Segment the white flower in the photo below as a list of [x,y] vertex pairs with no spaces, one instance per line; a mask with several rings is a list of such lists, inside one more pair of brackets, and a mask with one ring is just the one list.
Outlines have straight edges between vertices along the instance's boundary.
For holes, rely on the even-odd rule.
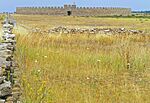
[[41,72],[41,70],[38,70],[38,72]]
[[47,58],[47,56],[44,56],[44,58]]
[[100,62],[102,60],[98,59],[97,62]]
[[35,60],[35,64],[36,63],[39,61]]
[[85,79],[89,80],[91,78],[88,77]]

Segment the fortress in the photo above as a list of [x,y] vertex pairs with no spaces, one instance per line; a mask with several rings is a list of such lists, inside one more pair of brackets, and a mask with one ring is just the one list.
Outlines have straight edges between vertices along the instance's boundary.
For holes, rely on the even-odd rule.
[[64,7],[17,7],[16,10],[16,14],[34,15],[45,15],[62,16],[127,16],[131,15],[131,10],[130,8],[126,8],[112,7],[78,7],[75,5],[64,5]]

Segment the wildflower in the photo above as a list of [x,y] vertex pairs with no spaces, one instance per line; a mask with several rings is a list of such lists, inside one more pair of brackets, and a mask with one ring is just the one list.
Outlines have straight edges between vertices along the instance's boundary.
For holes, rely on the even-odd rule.
[[44,58],[47,58],[47,56],[44,56]]
[[35,64],[36,63],[39,61],[35,60]]
[[89,80],[91,78],[88,77],[85,79]]
[[41,70],[38,70],[38,72],[41,72]]
[[97,62],[100,62],[102,60],[98,59]]

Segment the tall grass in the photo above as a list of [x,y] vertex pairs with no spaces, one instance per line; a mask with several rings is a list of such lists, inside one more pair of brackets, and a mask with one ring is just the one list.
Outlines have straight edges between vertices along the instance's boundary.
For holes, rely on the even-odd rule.
[[91,36],[89,37],[85,35],[71,36],[72,35],[56,36],[42,35],[38,33],[34,33],[26,35],[22,35],[17,32],[17,47],[16,58],[19,64],[20,68],[22,72],[21,78],[21,82],[23,90],[23,95],[22,95],[24,103],[149,103],[150,101],[150,83],[149,85],[150,77],[150,37],[148,36],[131,36],[127,35],[113,36]]

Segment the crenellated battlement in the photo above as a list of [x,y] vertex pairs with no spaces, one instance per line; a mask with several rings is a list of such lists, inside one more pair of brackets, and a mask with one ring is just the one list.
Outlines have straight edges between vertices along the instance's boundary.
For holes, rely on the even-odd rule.
[[[17,7],[17,9],[59,9],[72,8],[72,6],[70,5],[68,6],[64,7],[66,6],[62,7],[61,6],[57,7],[55,6],[51,7]],[[129,8],[114,7],[76,7],[76,6],[73,8],[80,9],[107,9],[111,10],[116,9],[120,10],[125,9],[131,9]]]
[[63,16],[67,15],[80,16],[112,16],[116,15],[121,16],[119,15],[126,16],[131,15],[131,9],[129,8],[113,7],[78,7],[75,5],[66,5],[66,3],[63,7],[59,6],[59,7],[54,6],[52,7],[17,7],[16,9],[16,13],[19,14],[35,14],[33,15],[37,14],[42,15],[42,14],[49,15],[58,15]]

